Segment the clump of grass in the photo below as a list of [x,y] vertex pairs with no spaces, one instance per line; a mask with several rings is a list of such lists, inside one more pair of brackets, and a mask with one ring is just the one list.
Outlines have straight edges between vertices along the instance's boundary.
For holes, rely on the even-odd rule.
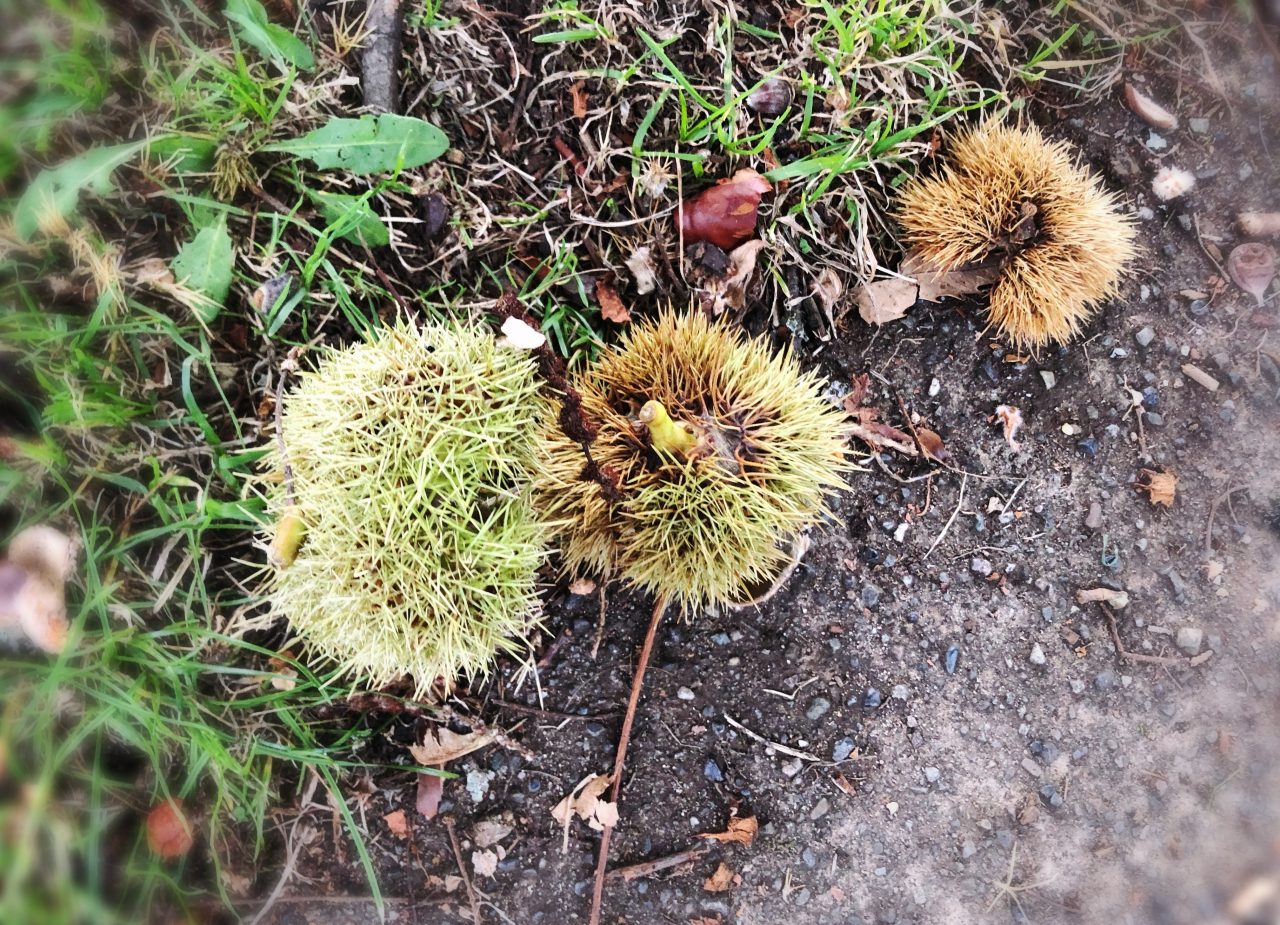
[[1074,337],[1102,301],[1115,291],[1121,272],[1135,254],[1132,218],[1119,212],[1117,198],[1105,190],[1099,177],[1078,164],[1069,143],[1047,141],[1035,126],[1016,127],[990,119],[979,126],[959,133],[950,146],[945,167],[936,175],[915,180],[901,190],[896,211],[906,239],[932,267],[943,272],[995,264],[998,275],[989,296],[988,314],[991,325],[1017,346],[1035,348]]
[[484,673],[498,651],[514,652],[538,614],[534,577],[543,556],[544,530],[533,514],[528,489],[539,401],[534,366],[527,354],[499,344],[486,329],[431,324],[415,331],[403,325],[380,332],[372,342],[328,353],[284,400],[279,449],[268,460],[271,489],[268,508],[277,523],[303,523],[306,532],[294,561],[275,571],[268,585],[272,615],[287,618],[313,649],[378,686],[411,674],[421,697],[439,680],[447,690],[458,676]]
[[821,382],[786,352],[772,356],[765,345],[703,315],[666,313],[654,322],[636,325],[575,382],[585,415],[599,429],[590,451],[599,470],[616,476],[618,497],[607,497],[597,482],[582,480],[584,461],[581,445],[565,435],[553,414],[546,418],[536,494],[540,509],[555,526],[566,569],[622,576],[641,587],[679,600],[686,611],[700,604],[742,602],[753,586],[767,585],[787,563],[790,541],[824,514],[824,493],[841,484],[846,467],[842,414],[819,396]]

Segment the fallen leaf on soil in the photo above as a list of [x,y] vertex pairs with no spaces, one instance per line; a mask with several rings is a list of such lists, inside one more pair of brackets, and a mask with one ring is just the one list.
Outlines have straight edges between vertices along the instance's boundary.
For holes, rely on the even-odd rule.
[[499,858],[496,852],[485,850],[473,851],[471,858],[474,872],[477,876],[493,878],[496,873]]
[[862,440],[872,449],[877,451],[888,449],[910,456],[918,456],[918,451],[914,441],[909,435],[898,429],[879,421],[880,411],[876,408],[865,404],[871,377],[865,373],[852,378],[852,390],[843,400],[843,408],[853,419],[850,429],[852,435]]
[[815,299],[821,306],[829,324],[834,324],[833,310],[843,293],[843,284],[838,274],[831,267],[825,267],[815,279],[812,286],[812,292]]
[[704,881],[703,888],[709,892],[726,892],[733,883],[735,875],[722,861],[711,876]]
[[936,302],[946,298],[959,298],[976,294],[984,288],[993,284],[999,276],[999,266],[995,264],[947,271],[943,271],[931,264],[918,251],[907,251],[899,267],[899,274],[915,279],[918,286],[918,300]]
[[629,258],[625,259],[624,264],[634,278],[636,285],[636,294],[645,295],[655,290],[657,281],[656,272],[656,267],[653,260],[651,248],[646,245],[635,249]]
[[409,749],[415,761],[424,766],[440,766],[488,745],[494,741],[496,735],[490,730],[460,734],[442,726],[426,731],[422,744],[409,746]]
[[479,822],[472,829],[472,839],[478,848],[487,848],[499,842],[512,832],[512,826],[492,819]]
[[194,839],[191,823],[184,814],[182,801],[176,798],[167,800],[155,806],[149,813],[146,819],[146,829],[148,846],[153,853],[164,859],[172,859],[185,855],[193,845]]
[[551,811],[552,817],[563,826],[563,850],[568,851],[568,827],[574,815],[584,819],[590,827],[598,831],[615,826],[618,821],[617,804],[600,799],[612,780],[610,774],[600,775],[592,773],[577,784],[570,794],[563,798]]
[[869,324],[877,326],[899,319],[916,303],[918,295],[918,286],[913,280],[890,278],[869,283],[859,288],[856,296],[860,317]]
[[622,301],[613,285],[603,278],[596,281],[595,292],[596,298],[600,306],[602,319],[616,323],[625,323],[631,320],[630,312]]
[[1020,410],[1014,406],[1002,404],[996,408],[994,417],[1000,421],[1003,427],[1004,439],[1011,449],[1018,451],[1021,447],[1014,437],[1023,424],[1023,420]]
[[1233,249],[1227,259],[1227,269],[1232,279],[1240,288],[1254,297],[1259,308],[1264,305],[1266,292],[1276,275],[1276,267],[1277,251],[1269,245],[1255,242],[1242,244]]
[[772,190],[771,184],[755,170],[745,168],[736,172],[732,178],[722,179],[715,185],[682,202],[677,211],[678,222],[682,232],[684,245],[706,240],[728,251],[754,235],[761,195]]
[[298,670],[289,662],[295,657],[291,651],[287,650],[278,655],[270,657],[268,661],[268,666],[271,670],[270,683],[273,689],[281,691],[290,691],[296,687]]
[[1151,503],[1171,507],[1175,499],[1177,478],[1172,471],[1161,471],[1144,468],[1139,471],[1139,477],[1145,480],[1135,484],[1137,490],[1146,492]]
[[569,90],[571,96],[572,102],[573,113],[576,118],[581,119],[585,118],[589,108],[587,95],[584,90],[585,82],[579,79],[570,85]]
[[1177,117],[1131,83],[1126,82],[1124,86],[1124,93],[1126,102],[1129,108],[1144,121],[1156,128],[1166,131],[1177,129],[1179,123]]
[[438,813],[443,791],[443,778],[434,774],[419,773],[416,799],[415,804],[417,811],[425,818],[429,820],[434,818]]
[[740,245],[728,254],[728,264],[723,279],[712,279],[700,295],[707,310],[714,316],[722,314],[727,307],[740,312],[745,306],[747,288],[754,274],[758,255],[765,245],[763,241],[754,239]]
[[597,585],[595,581],[586,577],[580,577],[571,582],[568,588],[570,594],[581,596],[589,595],[595,592]]
[[[857,796],[857,791],[853,784],[842,773],[838,773],[833,776],[832,780],[842,792],[849,796]],[[858,753],[855,751],[855,755]]]
[[1102,602],[1117,610],[1121,610],[1128,606],[1130,600],[1127,592],[1104,587],[1089,589],[1083,589],[1077,592],[1076,599],[1078,604],[1085,604],[1097,602]]
[[383,817],[392,835],[403,840],[409,836],[409,828],[406,813],[402,810],[394,810]]
[[514,316],[510,316],[502,323],[501,330],[504,337],[499,340],[503,345],[525,350],[536,350],[546,342],[545,336],[520,319]]
[[754,816],[741,817],[732,815],[729,820],[727,830],[720,833],[702,833],[699,837],[726,843],[738,843],[744,845],[750,845],[756,834],[758,827],[758,822]]

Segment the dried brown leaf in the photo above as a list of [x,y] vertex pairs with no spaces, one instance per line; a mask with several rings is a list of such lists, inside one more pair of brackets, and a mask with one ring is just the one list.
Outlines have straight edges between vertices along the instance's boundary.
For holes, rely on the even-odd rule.
[[409,835],[409,827],[406,813],[402,810],[398,809],[384,815],[383,819],[392,835],[397,838],[402,839],[406,839]]
[[568,589],[570,594],[581,596],[590,595],[596,591],[597,585],[595,581],[586,577],[581,577],[572,581],[569,585]]
[[914,281],[900,278],[890,278],[869,283],[859,288],[856,296],[860,317],[869,324],[877,326],[899,319],[914,305],[917,299],[918,287]]
[[911,250],[905,256],[898,270],[901,275],[915,279],[919,287],[918,298],[923,301],[938,302],[945,298],[961,298],[976,294],[996,281],[1000,268],[995,264],[944,271],[934,266],[917,251]]
[[1136,484],[1136,488],[1147,493],[1151,503],[1171,507],[1175,499],[1177,479],[1176,474],[1171,471],[1161,471],[1144,468],[1139,471],[1139,477],[1144,480]]
[[442,766],[458,758],[491,744],[495,738],[495,734],[489,730],[460,734],[442,726],[426,731],[422,744],[409,746],[409,749],[415,761],[424,766]]
[[631,316],[627,307],[622,301],[613,285],[603,277],[597,280],[595,288],[595,295],[600,307],[602,319],[616,323],[625,323],[631,321]]
[[585,81],[579,80],[570,85],[569,90],[572,102],[573,114],[575,118],[583,119],[587,116],[589,109],[589,104],[588,97],[585,91]]
[[590,827],[598,831],[616,825],[619,819],[617,804],[601,799],[612,779],[610,774],[600,775],[593,773],[585,778],[550,811],[553,817],[564,829],[563,846],[567,851],[568,827],[574,815],[584,819]]
[[722,861],[711,876],[704,881],[703,888],[709,892],[726,892],[733,883],[735,874]]
[[731,816],[726,831],[719,833],[702,833],[700,837],[724,843],[736,843],[750,846],[758,830],[758,822],[754,816]]
[[995,419],[999,420],[1003,427],[1004,439],[1011,449],[1017,451],[1022,448],[1016,439],[1016,434],[1023,424],[1023,420],[1020,410],[1013,405],[1001,404],[995,410]]

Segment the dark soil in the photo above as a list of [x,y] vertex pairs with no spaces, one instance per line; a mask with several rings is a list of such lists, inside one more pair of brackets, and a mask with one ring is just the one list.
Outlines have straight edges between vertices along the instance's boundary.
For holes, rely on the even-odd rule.
[[[946,466],[873,458],[832,503],[838,519],[814,531],[807,560],[778,595],[758,609],[666,618],[633,731],[612,868],[683,852],[725,828],[732,810],[761,824],[752,845],[712,846],[703,857],[650,877],[607,884],[604,921],[646,923],[1272,922],[1228,915],[1228,905],[1255,877],[1276,875],[1280,819],[1277,531],[1266,519],[1280,494],[1274,463],[1280,414],[1273,352],[1275,311],[1214,278],[1237,239],[1232,220],[1241,208],[1274,207],[1280,146],[1275,59],[1255,40],[1226,37],[1214,50],[1226,97],[1169,81],[1156,86],[1184,120],[1165,147],[1112,95],[1073,109],[1043,93],[1029,109],[1054,135],[1069,138],[1138,212],[1144,254],[1122,292],[1077,342],[1028,360],[984,336],[978,307],[918,305],[905,320],[873,332],[852,315],[813,359],[838,385],[872,372],[872,402],[901,427],[903,407],[942,436],[951,455]],[[439,817],[427,821],[414,811],[416,780],[404,774],[374,777],[356,798],[394,922],[473,922],[445,824],[452,819],[470,876],[475,824],[489,819],[510,825],[495,877],[478,879],[484,922],[585,922],[599,835],[575,819],[565,849],[550,809],[585,776],[611,768],[621,717],[652,600],[610,586],[602,646],[592,658],[598,598],[552,594],[538,675],[516,686],[513,665],[470,702],[534,753],[530,759],[496,747],[454,763]],[[352,847],[323,813],[271,918],[279,922],[367,920],[369,907],[331,899],[367,893]],[[1115,613],[1119,638],[1127,651],[1168,660],[1157,664],[1122,660],[1098,604],[1076,605],[1076,592],[1101,586],[1127,590],[1131,604]],[[1150,176],[1165,162],[1196,171],[1200,189],[1168,207],[1150,195]],[[1143,468],[1177,473],[1177,499],[1166,509],[1135,488]],[[1177,646],[1178,632],[1198,628],[1210,657],[1192,667]],[[993,414],[1001,403],[1018,407],[1025,422],[1012,449]],[[730,718],[764,738],[821,759],[797,761],[741,733]],[[709,892],[703,884],[722,861],[737,877],[728,892]],[[1222,383],[1213,393],[1182,374],[1190,362]],[[412,835],[395,838],[382,817],[404,810]],[[1135,337],[1149,325],[1155,336],[1144,348]],[[1101,509],[1097,527],[1085,525],[1093,503]]]

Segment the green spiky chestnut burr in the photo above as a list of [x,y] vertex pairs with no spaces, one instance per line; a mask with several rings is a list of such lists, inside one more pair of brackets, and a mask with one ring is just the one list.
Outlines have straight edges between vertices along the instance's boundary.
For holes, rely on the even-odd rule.
[[487,330],[438,324],[415,329],[403,324],[380,331],[372,342],[328,351],[284,399],[280,439],[268,458],[265,482],[272,529],[264,539],[272,566],[267,589],[271,616],[285,617],[312,649],[370,685],[382,685],[409,675],[422,697],[437,683],[448,689],[458,677],[482,675],[498,652],[516,652],[539,614],[534,577],[544,557],[546,534],[531,505],[530,474],[542,408],[534,365],[526,352],[503,346]]

